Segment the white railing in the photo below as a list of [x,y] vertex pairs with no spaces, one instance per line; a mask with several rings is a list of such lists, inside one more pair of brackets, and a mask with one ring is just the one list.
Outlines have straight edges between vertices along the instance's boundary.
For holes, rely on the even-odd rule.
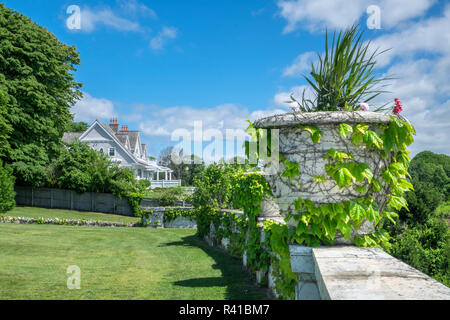
[[157,188],[168,188],[181,186],[181,180],[150,180],[151,184],[150,188],[152,189]]

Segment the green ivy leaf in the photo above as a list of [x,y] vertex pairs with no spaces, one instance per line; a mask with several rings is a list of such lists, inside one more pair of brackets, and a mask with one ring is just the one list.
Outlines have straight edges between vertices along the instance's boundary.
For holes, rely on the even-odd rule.
[[363,136],[369,128],[370,127],[366,124],[361,123],[356,125],[353,128],[353,132],[362,134]]
[[327,181],[327,178],[324,176],[323,175],[321,176],[314,175],[314,178],[315,182],[323,182]]
[[355,189],[357,192],[363,194],[367,192],[367,187],[363,186],[356,186]]
[[353,132],[353,128],[349,125],[345,123],[341,123],[339,127],[339,132],[341,136],[346,137],[348,136],[348,133],[352,133]]
[[373,179],[372,182],[372,189],[374,192],[378,192],[381,191],[382,187],[381,184],[378,179]]
[[409,211],[406,200],[402,197],[391,195],[389,202],[389,205],[397,210],[399,210],[402,208],[404,208]]
[[339,229],[345,239],[349,239],[351,238],[351,234],[352,230],[351,225],[347,224],[342,224]]
[[398,186],[404,190],[402,191],[413,190],[414,190],[414,188],[412,184],[406,180],[401,179],[399,180],[398,181]]
[[309,132],[311,136],[312,141],[315,143],[320,143],[321,135],[322,137],[322,132],[318,127],[314,126],[308,126],[310,125],[304,126],[301,125],[297,127],[300,129]]
[[388,219],[394,224],[396,224],[396,220],[394,220],[398,218],[398,214],[396,212],[388,211],[384,211],[383,213],[383,217],[384,216]]
[[296,229],[296,235],[298,235],[307,234],[309,231],[308,227],[301,221],[299,221]]
[[353,201],[350,206],[350,215],[351,219],[356,221],[360,221],[365,217],[366,213],[364,209],[361,205],[354,201]]
[[364,163],[357,163],[352,169],[352,173],[356,179],[357,180],[360,182],[364,182],[364,179],[368,179],[366,180],[370,183],[373,177],[373,173],[369,166]]
[[288,178],[292,179],[299,176],[300,175],[299,164],[298,162],[291,162],[285,159],[284,164],[286,166],[286,170],[283,172],[282,177]]
[[319,237],[322,235],[322,231],[319,226],[320,225],[315,224],[312,224],[310,225],[311,229],[311,233],[316,236]]
[[333,177],[339,187],[341,188],[350,186],[353,180],[354,180],[354,176],[351,173],[347,168],[339,168],[335,173]]
[[373,131],[368,130],[364,135],[363,140],[366,144],[367,148],[372,148],[370,147],[374,146],[379,149],[382,149],[383,147],[383,140]]

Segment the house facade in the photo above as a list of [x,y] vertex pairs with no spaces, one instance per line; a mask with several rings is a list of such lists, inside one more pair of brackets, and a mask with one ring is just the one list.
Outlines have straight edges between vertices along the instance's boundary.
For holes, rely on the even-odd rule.
[[70,143],[77,139],[88,144],[93,149],[106,154],[111,158],[112,162],[117,163],[122,167],[127,167],[133,169],[138,180],[144,179],[151,181],[151,188],[162,187],[162,188],[169,187],[181,186],[181,180],[173,180],[173,170],[167,167],[159,166],[155,160],[152,160],[148,157],[146,145],[142,143],[139,131],[129,130],[127,125],[123,125],[119,130],[119,124],[117,119],[111,119],[109,126],[98,120],[94,121],[85,132],[71,133],[65,133],[63,137],[63,142]]

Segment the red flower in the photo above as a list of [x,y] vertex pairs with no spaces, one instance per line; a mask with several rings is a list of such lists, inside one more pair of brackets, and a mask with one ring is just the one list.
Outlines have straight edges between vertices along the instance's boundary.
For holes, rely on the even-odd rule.
[[402,108],[402,104],[400,100],[396,98],[393,100],[395,101],[395,105],[393,109],[393,113],[396,115],[397,115],[403,110]]

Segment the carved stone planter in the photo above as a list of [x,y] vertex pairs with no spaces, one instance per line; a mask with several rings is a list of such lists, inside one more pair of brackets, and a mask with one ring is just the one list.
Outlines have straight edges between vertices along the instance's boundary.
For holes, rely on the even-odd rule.
[[[381,177],[382,169],[389,165],[389,160],[382,158],[380,154],[367,149],[364,145],[358,146],[353,145],[349,138],[342,137],[339,133],[339,125],[343,122],[352,126],[359,123],[369,124],[369,129],[381,134],[378,124],[391,122],[390,116],[384,114],[371,112],[340,112],[320,112],[279,115],[261,119],[255,122],[254,127],[262,129],[279,129],[279,150],[281,155],[291,162],[299,162],[300,176],[290,179],[281,176],[285,169],[284,165],[280,163],[280,170],[275,174],[265,176],[270,186],[275,202],[279,206],[281,215],[285,216],[289,213],[294,213],[293,201],[299,198],[308,199],[318,204],[342,202],[348,200],[352,200],[362,196],[354,189],[354,185],[340,189],[334,180],[327,176],[325,166],[329,161],[322,158],[331,148],[353,155],[356,162],[364,162],[370,167],[374,174],[374,178],[380,178],[379,182],[384,182]],[[322,130],[321,143],[313,143],[309,132],[297,128],[306,125],[314,126]],[[382,191],[375,195],[375,199],[381,211],[386,206],[388,186],[382,183]],[[367,234],[373,231],[373,225],[365,220],[358,230],[354,230],[351,236]],[[323,176],[328,180],[321,182],[315,182],[314,175]],[[343,241],[338,232],[337,243],[344,243],[350,241]],[[293,220],[287,223],[294,225]]]

